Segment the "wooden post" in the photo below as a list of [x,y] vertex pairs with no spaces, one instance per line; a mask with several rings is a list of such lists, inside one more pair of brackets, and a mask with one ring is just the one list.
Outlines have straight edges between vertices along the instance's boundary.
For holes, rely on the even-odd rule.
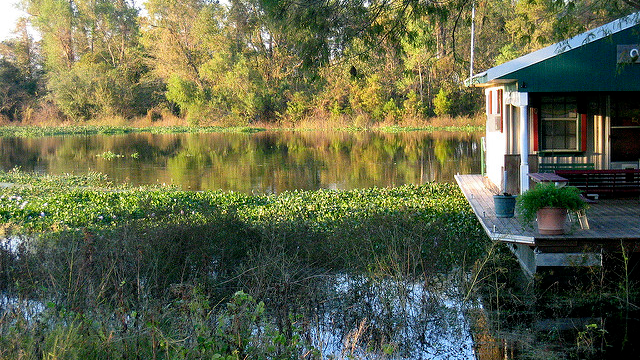
[[529,181],[528,177],[529,169],[528,163],[529,147],[529,131],[528,108],[528,93],[521,93],[519,95],[520,121],[520,152],[521,156],[520,175],[520,193],[521,193],[529,189]]
[[[519,154],[514,154],[512,155],[505,155],[505,171],[508,173],[504,191],[511,194],[520,194],[520,177],[521,161],[520,163],[521,155]],[[538,156],[534,154],[528,156],[528,169],[527,174],[530,173],[538,172]]]

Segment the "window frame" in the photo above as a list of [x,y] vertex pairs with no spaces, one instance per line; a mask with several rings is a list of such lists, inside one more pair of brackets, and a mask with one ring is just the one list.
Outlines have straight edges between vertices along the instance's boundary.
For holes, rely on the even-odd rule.
[[[534,148],[541,154],[550,153],[559,154],[564,154],[581,153],[586,151],[586,114],[580,113],[579,97],[572,94],[545,94],[538,99],[538,103],[534,111],[535,121],[535,141]],[[576,146],[561,148],[553,148],[548,146],[547,141],[548,137],[553,135],[546,134],[545,129],[545,124],[552,121],[558,122],[562,121],[575,123],[575,135],[570,135],[566,133],[563,135],[565,143],[573,141]],[[543,107],[548,104],[552,107],[558,104],[563,104],[567,116],[544,116]],[[576,111],[568,111],[568,104],[572,104]],[[563,101],[558,100],[563,97]]]
[[492,131],[504,133],[503,114],[503,98],[504,90],[501,88],[493,88],[487,90],[485,94],[486,98],[486,115],[488,120],[492,122],[492,126],[491,127]]

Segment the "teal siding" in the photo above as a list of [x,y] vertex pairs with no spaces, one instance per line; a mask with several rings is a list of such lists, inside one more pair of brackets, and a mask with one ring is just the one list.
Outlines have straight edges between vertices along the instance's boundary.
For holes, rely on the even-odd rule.
[[500,78],[503,79],[513,79],[518,81],[518,91],[525,92],[576,92],[588,91],[592,92],[633,91],[640,91],[640,64],[617,64],[617,45],[640,44],[640,26],[636,26],[574,49],[565,52],[548,59],[513,72]]

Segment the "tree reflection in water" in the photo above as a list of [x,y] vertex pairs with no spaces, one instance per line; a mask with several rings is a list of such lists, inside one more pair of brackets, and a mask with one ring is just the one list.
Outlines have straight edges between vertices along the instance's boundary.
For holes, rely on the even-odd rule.
[[[318,131],[266,131],[257,133],[157,134],[144,133],[140,134],[51,137],[35,138],[0,138],[0,167],[5,171],[17,166],[25,170],[52,174],[98,172],[106,174],[116,182],[127,182],[135,185],[164,183],[177,185],[186,190],[225,190],[274,193],[297,189],[345,189],[395,186],[405,184],[419,184],[431,181],[452,181],[455,173],[476,173],[480,171],[479,133],[433,132],[412,132],[390,133],[372,131],[362,132]],[[108,153],[116,157],[101,156]]]

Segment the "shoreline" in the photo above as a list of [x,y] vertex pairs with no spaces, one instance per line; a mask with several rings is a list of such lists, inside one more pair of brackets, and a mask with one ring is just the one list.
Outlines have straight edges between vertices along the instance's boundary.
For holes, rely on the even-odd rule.
[[118,135],[136,133],[171,134],[186,133],[246,133],[250,134],[268,131],[326,131],[349,132],[359,132],[374,131],[390,133],[419,131],[430,132],[444,131],[453,132],[466,132],[470,133],[483,131],[485,127],[472,125],[466,126],[426,126],[422,127],[410,126],[353,127],[338,127],[333,129],[276,127],[271,128],[259,127],[233,127],[211,126],[148,126],[144,127],[124,126],[79,125],[63,126],[51,126],[19,125],[17,126],[0,126],[0,137],[18,137],[22,138],[31,137],[59,136],[72,135]]

